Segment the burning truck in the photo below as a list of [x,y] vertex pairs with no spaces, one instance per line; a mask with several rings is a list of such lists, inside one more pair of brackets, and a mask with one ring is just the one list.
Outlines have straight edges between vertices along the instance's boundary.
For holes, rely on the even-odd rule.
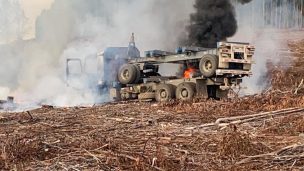
[[[97,55],[97,70],[93,78],[82,68],[79,74],[86,75],[96,82],[95,87],[97,95],[108,94],[111,99],[115,101],[136,99],[143,100],[155,100],[159,102],[164,102],[172,100],[170,99],[190,100],[197,96],[198,97],[213,98],[218,99],[227,97],[228,93],[231,89],[239,87],[242,82],[242,78],[252,75],[251,69],[255,47],[247,43],[233,42],[219,42],[216,48],[186,47],[178,47],[175,52],[170,52],[158,50],[153,50],[145,52],[145,57],[140,57],[140,51],[136,48],[133,33],[128,47],[112,47],[105,49],[105,51]],[[173,76],[162,76],[159,71],[159,66],[163,64],[170,64],[179,64],[181,72]],[[74,75],[70,73],[69,63],[73,61],[78,61],[80,67],[83,68],[81,59],[67,59],[67,79]]]

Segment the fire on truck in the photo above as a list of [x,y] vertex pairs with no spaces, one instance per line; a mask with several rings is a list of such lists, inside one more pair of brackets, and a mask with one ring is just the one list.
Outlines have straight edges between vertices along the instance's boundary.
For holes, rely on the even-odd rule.
[[[171,99],[190,100],[196,96],[210,98],[226,98],[230,89],[240,86],[243,77],[252,75],[251,69],[255,48],[248,43],[232,42],[218,42],[217,48],[183,47],[177,48],[175,52],[170,52],[158,50],[145,51],[145,57],[140,57],[140,52],[135,45],[134,35],[133,33],[128,47],[111,47],[107,48],[96,56],[99,62],[97,62],[97,78],[100,74],[100,80],[96,81],[97,88],[99,93],[109,93],[111,100],[125,100],[138,99],[140,100],[153,99],[160,102],[170,101]],[[179,64],[182,74],[177,74],[173,76],[162,76],[159,71],[160,65],[167,64]],[[67,59],[67,78],[71,75],[69,67],[69,63],[73,61],[78,61],[83,68],[82,61],[78,59]]]

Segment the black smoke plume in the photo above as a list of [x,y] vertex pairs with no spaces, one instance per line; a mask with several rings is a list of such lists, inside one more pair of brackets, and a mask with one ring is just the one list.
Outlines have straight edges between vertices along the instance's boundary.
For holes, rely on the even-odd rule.
[[212,47],[216,47],[216,42],[224,40],[228,37],[232,36],[236,33],[237,29],[237,22],[235,18],[235,13],[233,5],[230,2],[230,0],[196,0],[194,7],[196,12],[190,16],[190,24],[187,29],[188,29],[188,39],[186,43],[191,46]]
[[[234,7],[231,3],[231,0],[196,0],[194,7],[196,12],[190,16],[190,24],[187,29],[188,33],[188,39],[183,43],[191,46],[212,47],[216,47],[217,42],[225,40],[229,37],[233,36],[237,30],[237,22],[235,16],[235,11]],[[234,0],[233,2],[244,4],[249,2],[252,0]]]

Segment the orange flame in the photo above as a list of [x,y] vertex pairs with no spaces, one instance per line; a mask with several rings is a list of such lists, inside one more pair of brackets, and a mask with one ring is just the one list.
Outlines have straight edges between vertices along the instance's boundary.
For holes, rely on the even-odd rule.
[[184,74],[184,78],[188,79],[193,77],[193,74],[197,71],[193,68],[189,68],[185,70]]

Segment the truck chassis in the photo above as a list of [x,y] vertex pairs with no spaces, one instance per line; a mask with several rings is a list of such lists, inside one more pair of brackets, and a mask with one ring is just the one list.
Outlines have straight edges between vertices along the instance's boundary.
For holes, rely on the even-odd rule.
[[[173,99],[186,100],[191,100],[196,96],[201,97],[218,99],[227,97],[230,89],[239,88],[243,78],[252,75],[251,69],[255,48],[248,43],[232,42],[219,42],[216,48],[186,47],[178,48],[175,53],[158,50],[154,50],[145,52],[146,57],[140,57],[140,51],[136,48],[134,34],[132,34],[128,47],[109,47],[95,57],[97,60],[97,73],[91,73],[86,71],[86,65],[83,66],[81,59],[67,59],[67,83],[72,82],[75,78],[86,78],[84,82],[88,82],[86,87],[92,87],[97,90],[97,95],[110,95],[111,100],[117,101],[134,99],[145,100],[149,99],[161,102]],[[169,63],[178,64],[181,72],[169,77],[161,76],[159,69],[160,65]],[[70,64],[75,63],[81,68],[79,72],[71,72]],[[91,58],[86,57],[84,63],[87,64],[86,60]]]
[[[230,89],[237,87],[239,87],[243,77],[252,75],[251,69],[252,59],[255,48],[246,43],[228,43],[220,42],[217,49],[188,48],[184,48],[180,54],[174,54],[166,52],[162,56],[161,51],[157,51],[157,55],[153,56],[153,52],[148,52],[149,56],[147,57],[134,58],[127,61],[126,64],[121,67],[118,73],[119,84],[110,89],[110,97],[114,100],[126,100],[135,99],[144,100],[149,99],[161,102],[168,101],[172,99],[187,100],[192,100],[195,96],[218,99],[227,97]],[[199,72],[193,75],[189,78],[180,78],[176,76],[170,77],[163,77],[158,74],[158,66],[163,63],[189,64]]]

